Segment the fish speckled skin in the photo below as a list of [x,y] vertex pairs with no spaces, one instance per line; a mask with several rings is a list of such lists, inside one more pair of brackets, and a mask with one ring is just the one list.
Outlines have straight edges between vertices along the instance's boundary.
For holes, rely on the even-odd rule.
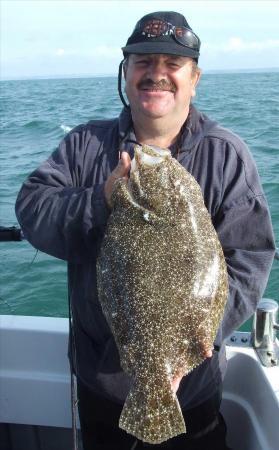
[[120,417],[120,427],[143,441],[154,444],[159,443],[187,431],[177,398],[171,388],[171,378],[177,375],[187,374],[204,360],[204,348],[211,349],[222,316],[228,293],[227,270],[221,246],[207,210],[198,183],[171,155],[169,151],[144,146],[136,147],[129,182],[122,179],[116,182],[112,198],[113,206],[97,263],[98,289],[100,302],[115,339],[119,351],[122,368],[132,377],[133,382]]

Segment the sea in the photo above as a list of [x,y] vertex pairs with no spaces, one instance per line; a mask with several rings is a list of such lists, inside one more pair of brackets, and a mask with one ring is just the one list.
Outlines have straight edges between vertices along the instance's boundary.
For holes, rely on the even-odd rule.
[[[17,194],[25,178],[46,159],[68,132],[75,126],[93,119],[117,117],[122,108],[117,91],[117,77],[12,80],[0,82],[0,114],[1,118],[0,151],[0,226],[18,226],[14,210]],[[194,104],[211,118],[240,135],[248,145],[256,162],[266,196],[269,204],[277,245],[279,238],[279,161],[278,157],[279,137],[279,72],[254,73],[205,73],[200,82]],[[68,317],[67,282],[67,270],[66,263],[34,249],[26,240],[16,242],[0,242],[0,314],[63,317]],[[275,259],[264,296],[279,301],[279,261]],[[242,329],[249,326],[248,322]]]

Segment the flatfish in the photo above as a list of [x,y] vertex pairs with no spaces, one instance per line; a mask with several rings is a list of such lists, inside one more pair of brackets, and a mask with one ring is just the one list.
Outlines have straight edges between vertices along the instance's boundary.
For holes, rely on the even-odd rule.
[[222,249],[204,202],[200,187],[196,181],[171,155],[170,150],[147,146],[136,146],[128,182],[122,179],[116,181],[112,197],[112,208],[97,262],[98,295],[105,316],[114,336],[119,353],[122,368],[133,380],[120,417],[119,426],[142,441],[156,444],[187,431],[178,400],[171,387],[171,379],[176,376],[186,375],[205,359],[204,348],[211,349],[224,309],[228,293],[227,269]]

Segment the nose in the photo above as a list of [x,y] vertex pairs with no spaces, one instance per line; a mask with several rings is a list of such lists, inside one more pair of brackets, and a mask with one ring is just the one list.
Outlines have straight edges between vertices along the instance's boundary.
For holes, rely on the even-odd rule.
[[148,77],[154,81],[158,81],[162,79],[163,78],[167,78],[167,76],[166,65],[165,65],[163,60],[154,58],[154,59],[150,64],[148,70]]

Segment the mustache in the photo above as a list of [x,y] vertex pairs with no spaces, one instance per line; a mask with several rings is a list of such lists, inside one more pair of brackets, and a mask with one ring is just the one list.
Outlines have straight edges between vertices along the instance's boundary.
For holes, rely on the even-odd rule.
[[170,81],[168,81],[164,79],[162,79],[156,82],[150,79],[145,79],[147,80],[143,80],[138,84],[138,88],[141,89],[145,89],[160,90],[167,91],[176,92],[176,86]]

